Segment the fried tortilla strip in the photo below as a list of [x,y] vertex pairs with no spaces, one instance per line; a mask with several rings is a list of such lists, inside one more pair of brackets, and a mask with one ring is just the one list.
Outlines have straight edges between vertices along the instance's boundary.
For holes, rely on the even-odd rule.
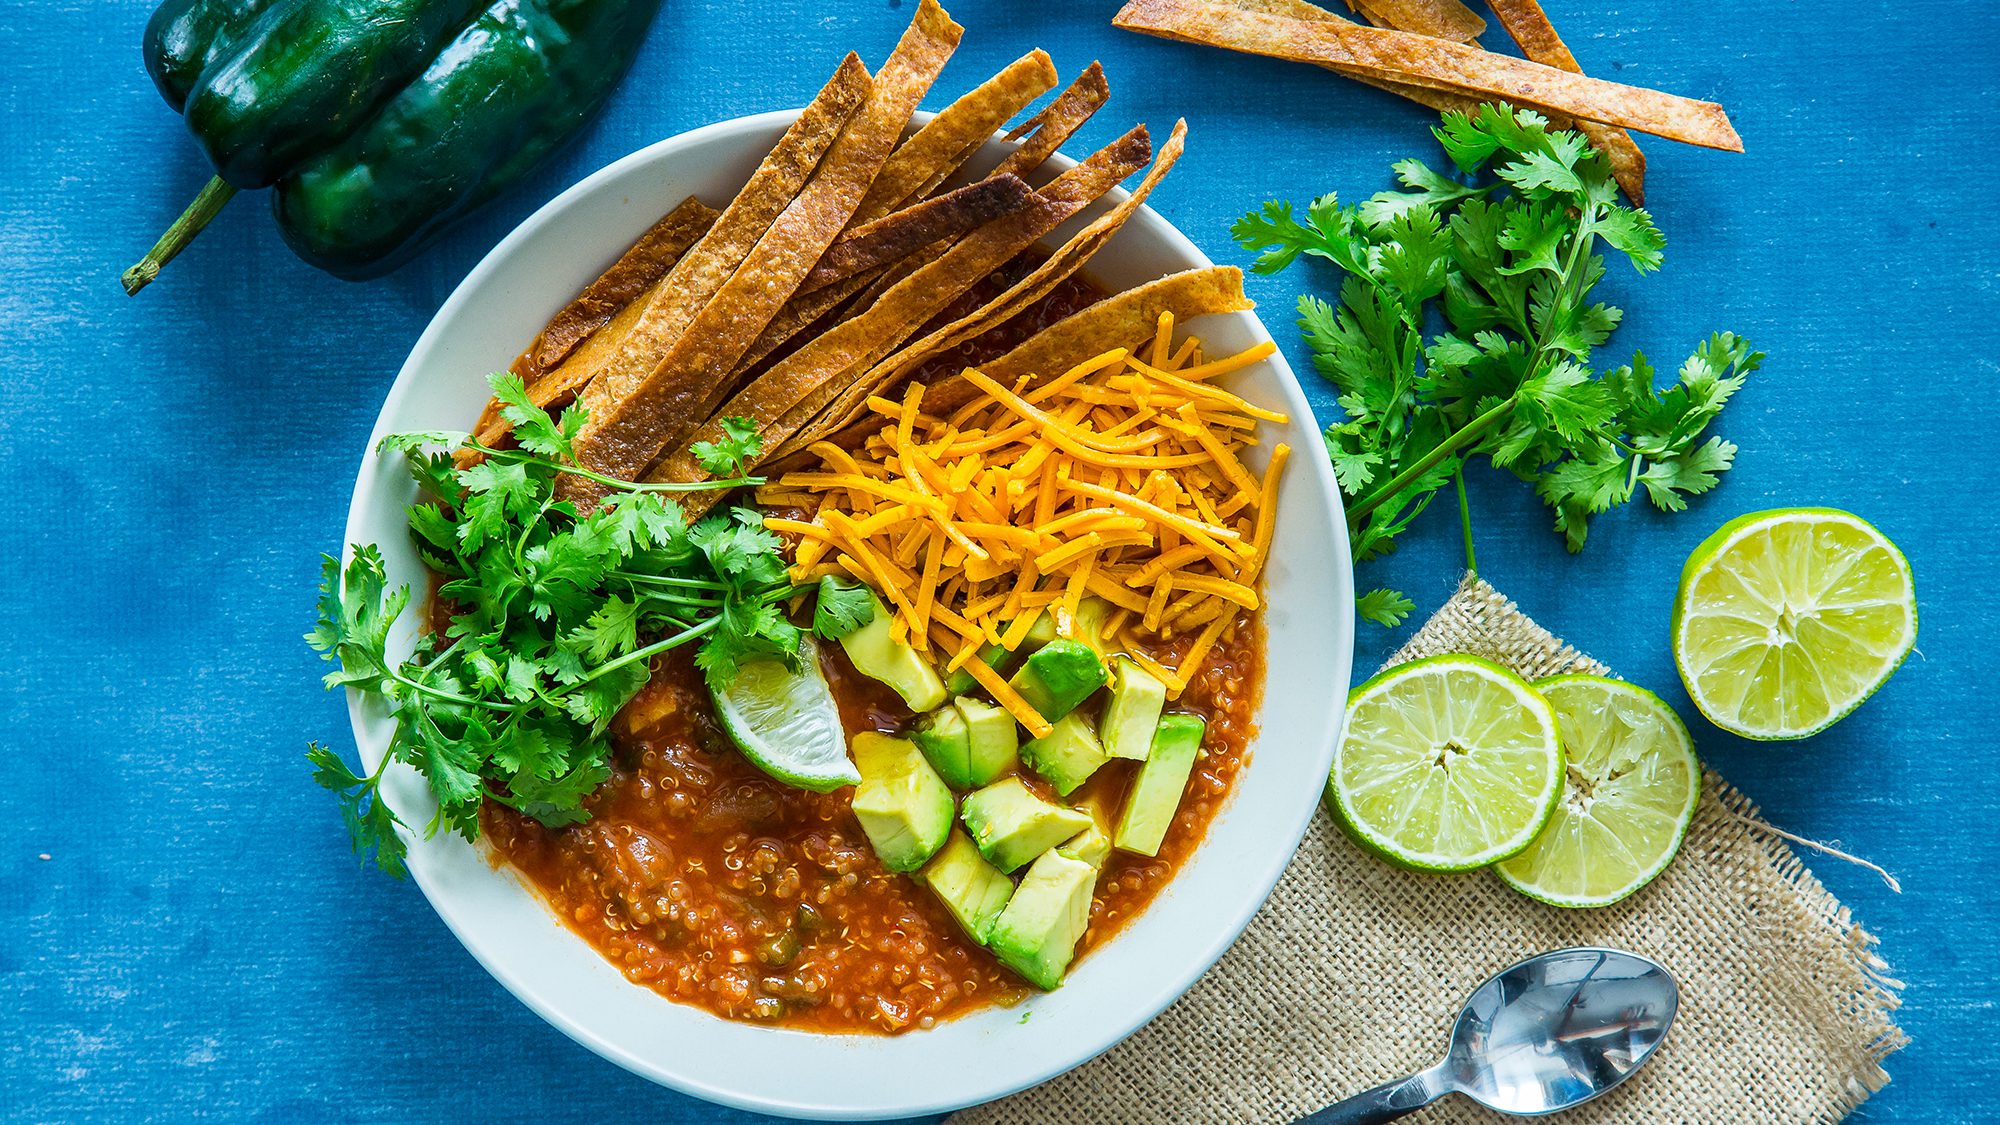
[[935,330],[875,365],[832,400],[828,408],[770,454],[782,457],[845,425],[866,411],[866,400],[933,355],[953,347],[1002,322],[1038,300],[1077,269],[1140,207],[1155,185],[1176,162],[1184,149],[1185,121],[1179,121],[1140,185],[1108,213],[1097,218],[1008,290],[955,321]]
[[904,257],[944,238],[954,236],[1029,206],[1034,200],[1034,190],[1016,175],[1000,174],[901,210],[848,231],[830,247],[799,287],[799,294],[807,294],[844,279]]
[[1056,84],[1059,78],[1047,53],[1037,48],[947,106],[894,152],[856,213],[856,224],[865,224],[890,213],[912,199],[924,196],[949,179],[980,146],[1004,123]]
[[854,422],[866,409],[868,395],[884,394],[923,362],[966,341],[1003,322],[1037,302],[1078,269],[1122,227],[1174,165],[1184,150],[1185,120],[1177,122],[1144,179],[1125,199],[1089,224],[1028,275],[1004,293],[972,313],[934,331],[874,367],[834,403],[825,416],[811,424],[774,453],[780,457]]
[[[527,389],[530,399],[547,408],[552,405],[537,398],[538,393],[554,398],[553,389],[564,386],[574,388],[610,359],[638,321],[648,303],[664,282],[663,278],[646,289],[617,313],[605,326],[590,336],[557,367]],[[513,424],[501,415],[498,400],[491,400],[474,431],[478,442],[492,448],[506,448]],[[467,447],[462,447],[454,453],[454,459],[461,468],[479,463],[485,456]],[[557,410],[568,403],[567,397],[553,403]]]
[[[543,376],[565,363],[581,343],[595,334],[636,300],[643,302],[676,261],[712,226],[719,213],[691,196],[639,238],[605,273],[565,307],[509,366],[530,390]],[[473,431],[484,439],[490,430],[496,440],[511,429],[502,416],[500,400],[491,397]]]
[[[1235,267],[1215,266],[1176,273],[1099,301],[1046,328],[1003,355],[979,366],[981,373],[1010,388],[1026,377],[1028,391],[1104,351],[1105,341],[1135,339],[1155,330],[1163,313],[1171,313],[1177,325],[1200,316],[1253,309],[1256,305],[1243,294],[1241,270]],[[951,375],[928,386],[919,407],[923,414],[946,417],[984,393],[961,375]],[[880,418],[861,417],[824,439],[844,448],[858,448],[870,435],[881,431]],[[769,463],[763,471],[770,477],[804,467],[814,456],[803,447]]]
[[521,372],[528,383],[561,363],[582,341],[610,321],[622,309],[666,274],[676,261],[713,226],[720,213],[691,196],[655,224],[602,275],[551,320],[527,351],[533,365],[532,379],[527,372]]
[[[1481,99],[1465,95],[1371,77],[1355,68],[1346,65],[1320,62],[1315,65],[1387,92],[1409,99],[1439,112],[1456,111],[1470,114],[1482,103]],[[1239,10],[1257,12],[1299,20],[1352,23],[1335,13],[1302,0],[1224,0],[1228,5]]]
[[[1094,61],[1049,107],[1007,135],[1010,140],[1032,131],[1034,136],[1005,159],[992,173],[1024,176],[1036,170],[1108,100],[1108,87],[1100,64]],[[936,246],[891,270],[862,275],[811,294],[797,296],[748,353],[739,375],[854,294],[868,289],[849,308],[856,315],[870,307],[880,294],[944,252],[945,247]],[[989,129],[977,139],[982,144],[993,132]],[[949,176],[949,170],[937,176],[938,183]],[[948,109],[931,123],[935,124],[952,110]]]
[[850,52],[823,89],[789,129],[709,231],[674,268],[618,351],[596,372],[580,372],[587,380],[581,395],[594,419],[603,419],[655,370],[703,307],[739,266],[803,187],[848,120],[860,109],[874,85],[860,59]]
[[1042,112],[1009,134],[1007,139],[1011,140],[1023,135],[1032,127],[1034,133],[995,169],[995,174],[1010,173],[1023,176],[1037,168],[1078,130],[1108,99],[1108,87],[1100,62],[1094,61],[1064,92]]
[[[1034,136],[1003,160],[992,174],[1024,176],[1036,170],[1108,100],[1108,87],[1100,64],[1094,61],[1049,107],[1008,135],[1011,140],[1032,129]],[[898,271],[890,271],[872,280],[872,290],[856,303],[856,311],[867,309],[881,293],[910,273],[943,253],[945,247],[938,247],[927,257],[922,257]]]
[[[1536,0],[1489,0],[1489,7],[1516,44],[1531,61],[1581,75],[1581,68],[1548,19]],[[1576,127],[1609,158],[1616,181],[1635,205],[1643,205],[1646,159],[1626,130],[1585,120],[1576,122]]]
[[[773,451],[883,357],[966,290],[1149,161],[1152,147],[1144,126],[1138,126],[1038,191],[1036,205],[972,231],[944,254],[889,289],[867,311],[832,328],[774,366],[743,389],[650,474],[647,480],[698,481],[707,477],[691,453],[692,444],[722,437],[721,418],[744,417],[757,422],[765,455]],[[714,499],[690,501],[703,508]]]
[[1458,0],[1347,0],[1348,9],[1362,13],[1375,26],[1393,29],[1464,44],[1472,44],[1486,29],[1486,22]]
[[[710,413],[725,392],[728,374],[847,224],[895,146],[908,119],[954,51],[963,31],[934,0],[922,0],[908,30],[877,76],[867,100],[836,139],[806,187],[774,221],[738,269],[691,322],[664,359],[637,387],[587,423],[573,445],[578,465],[602,474],[635,481],[664,449],[670,449]],[[565,476],[558,484],[558,494],[588,509],[606,488],[583,477]]]
[[[605,371],[622,364],[634,368],[663,355],[707,296],[739,265],[742,257],[798,191],[844,123],[858,107],[870,88],[870,78],[852,53],[778,144],[739,194],[688,252],[673,265],[666,285],[656,284],[636,302],[638,312],[616,337],[617,347],[594,349],[585,346],[528,388],[531,400],[547,410],[561,410]],[[490,405],[479,426],[480,440],[490,445],[505,438],[512,428]],[[604,336],[603,328],[592,339]]]
[[[1057,77],[1046,53],[1036,49],[939,112],[893,154],[855,214],[855,224],[871,222],[949,179],[1003,123],[1055,84]],[[794,297],[747,352],[730,378],[739,379],[788,341],[888,274],[878,269]],[[849,306],[856,314],[872,303],[873,295]],[[1008,169],[1018,175],[1029,169]],[[1101,86],[1101,69],[1094,68]]]
[[1706,147],[1742,152],[1742,144],[1721,106],[1651,90],[1607,82],[1465,46],[1401,32],[1330,21],[1304,21],[1239,10],[1200,0],[1131,0],[1113,21],[1129,30],[1309,63],[1335,62],[1354,66],[1375,77],[1492,98],[1620,126]]

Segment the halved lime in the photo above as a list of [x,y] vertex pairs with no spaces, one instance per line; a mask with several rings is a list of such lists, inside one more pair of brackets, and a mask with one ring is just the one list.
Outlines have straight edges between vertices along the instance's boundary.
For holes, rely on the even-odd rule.
[[1696,548],[1685,565],[1671,625],[1676,663],[1691,698],[1706,718],[1725,730],[1754,739],[1799,739],[1823,730],[1858,706],[1892,674],[1915,644],[1917,613],[1911,569],[1904,555],[1876,529],[1851,513],[1825,508],[1794,508],[1753,513],[1730,521]]
[[1525,850],[1495,865],[1494,872],[1513,889],[1556,906],[1602,906],[1621,900],[1652,880],[1676,855],[1698,803],[1700,770],[1688,732],[1673,709],[1649,692],[1622,681],[1587,675],[1566,675],[1537,681],[1533,686],[1555,710],[1566,755],[1566,784],[1548,824]]
[[1526,848],[1549,817],[1563,786],[1564,756],[1554,712],[1525,680],[1497,663],[1469,655],[1446,655],[1419,660],[1384,671],[1352,693],[1328,786],[1327,803],[1338,823],[1363,849],[1400,866],[1427,871],[1463,871],[1490,864]]
[[760,661],[743,665],[736,679],[724,689],[712,691],[725,730],[749,760],[770,775],[790,785],[822,793],[860,783],[861,776],[849,758],[840,715],[820,668],[818,646],[809,634],[803,640],[796,673],[779,661]]

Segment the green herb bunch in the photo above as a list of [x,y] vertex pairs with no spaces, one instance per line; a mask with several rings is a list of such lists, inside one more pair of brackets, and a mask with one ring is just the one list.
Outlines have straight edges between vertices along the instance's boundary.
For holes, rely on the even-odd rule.
[[[1287,203],[1273,202],[1233,225],[1231,234],[1247,249],[1263,250],[1252,271],[1273,275],[1305,253],[1333,261],[1347,272],[1336,304],[1308,295],[1299,302],[1301,326],[1318,370],[1338,387],[1345,420],[1326,428],[1325,443],[1346,500],[1354,559],[1363,562],[1394,550],[1396,538],[1470,458],[1482,455],[1535,486],[1573,552],[1585,542],[1589,516],[1629,500],[1640,486],[1657,508],[1676,512],[1730,467],[1737,447],[1703,431],[1763,357],[1731,333],[1712,334],[1682,365],[1678,384],[1659,394],[1645,356],[1608,372],[1593,371],[1592,354],[1620,323],[1621,311],[1589,299],[1605,268],[1598,241],[1624,254],[1642,275],[1659,267],[1665,242],[1646,210],[1620,205],[1608,160],[1576,132],[1553,130],[1535,113],[1486,104],[1471,115],[1449,111],[1434,132],[1460,175],[1441,173],[1412,158],[1393,166],[1408,191],[1379,193],[1360,205],[1341,206],[1333,193],[1313,201],[1302,224]],[[1396,590],[1377,589],[1358,597],[1359,614],[1385,625],[1398,624],[1414,605]],[[1428,322],[1446,328],[1425,338]]]
[[[305,638],[340,666],[324,683],[378,694],[396,717],[396,732],[382,763],[366,777],[350,770],[334,751],[316,744],[308,751],[318,783],[337,794],[354,848],[400,878],[406,851],[379,788],[389,761],[403,761],[424,775],[439,807],[425,834],[444,828],[475,838],[482,799],[494,799],[553,827],[588,819],[581,801],[609,776],[606,725],[648,680],[650,657],[700,640],[696,662],[711,683],[728,682],[745,661],[779,659],[796,666],[800,636],[778,603],[794,594],[776,537],[764,530],[758,513],[744,508],[689,524],[666,493],[760,483],[744,469],[759,447],[754,424],[731,418],[724,441],[699,444],[694,452],[715,479],[695,485],[639,485],[576,468],[571,445],[587,416],[575,406],[555,420],[529,400],[518,377],[498,373],[490,380],[519,441],[517,449],[489,449],[456,432],[392,434],[378,448],[403,451],[423,498],[408,510],[411,536],[425,564],[445,580],[438,593],[455,610],[442,635],[425,632],[409,659],[393,664],[387,653],[391,627],[411,601],[408,587],[388,591],[382,555],[374,546],[357,546],[343,576],[339,560],[326,556],[317,628]],[[554,496],[556,479],[566,472],[596,480],[616,489],[587,517]],[[450,451],[465,445],[485,454],[481,463],[456,469]]]

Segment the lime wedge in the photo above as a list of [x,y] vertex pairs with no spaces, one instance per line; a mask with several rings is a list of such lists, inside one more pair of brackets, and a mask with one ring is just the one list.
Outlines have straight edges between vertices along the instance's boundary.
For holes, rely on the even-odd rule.
[[1564,757],[1554,712],[1525,680],[1494,662],[1467,655],[1447,655],[1415,661],[1383,672],[1351,694],[1343,733],[1328,786],[1327,803],[1340,826],[1364,849],[1398,866],[1427,871],[1463,871],[1487,865],[1526,848],[1550,816],[1563,787]]
[[743,665],[737,677],[725,689],[712,691],[723,727],[747,759],[773,777],[790,785],[822,793],[861,782],[860,774],[849,759],[840,715],[819,665],[819,649],[810,634],[803,639],[796,673],[778,661],[760,661]]
[[1697,547],[1684,566],[1671,629],[1676,662],[1689,695],[1704,716],[1720,728],[1753,739],[1794,739],[1820,732],[1858,706],[1890,676],[1913,647],[1918,627],[1911,568],[1901,552],[1872,526],[1850,513],[1823,508],[1795,508],[1753,513],[1730,521]]
[[1564,907],[1602,906],[1621,900],[1654,878],[1675,856],[1698,805],[1700,769],[1687,730],[1673,710],[1651,693],[1621,681],[1586,675],[1566,675],[1538,681],[1533,685],[1555,710],[1567,759],[1565,789],[1547,825],[1525,850],[1495,865],[1494,870],[1507,885],[1541,901]]

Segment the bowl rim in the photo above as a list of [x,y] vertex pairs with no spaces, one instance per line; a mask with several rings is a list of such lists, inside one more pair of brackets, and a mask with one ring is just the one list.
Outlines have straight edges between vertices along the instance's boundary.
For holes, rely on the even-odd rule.
[[[949,1112],[1006,1096],[1072,1070],[1121,1042],[1186,993],[1239,938],[1287,868],[1320,804],[1316,790],[1281,817],[1263,821],[1271,846],[1261,866],[1239,882],[1257,892],[1239,897],[1211,938],[1187,956],[1143,999],[1058,1065],[1043,1065],[950,1094],[863,1105],[811,1103],[708,1082],[693,1068],[672,1069],[630,1051],[501,965],[496,946],[452,906],[450,888],[439,884],[418,860],[426,838],[399,828],[411,850],[410,875],[449,930],[495,980],[544,1020],[592,1052],[643,1078],[710,1102],[767,1114],[827,1120],[858,1120]],[[630,172],[716,144],[788,126],[802,110],[793,108],[721,120],[654,142],[598,169],[538,208],[489,251],[443,302],[399,369],[360,457],[343,540],[343,566],[367,534],[363,527],[382,500],[376,495],[382,478],[376,448],[464,311],[521,250],[570,209],[583,205]],[[1328,716],[1320,746],[1312,748],[1322,777],[1330,764],[1351,676],[1354,631],[1352,578],[1342,498],[1328,461],[1309,446],[1288,462],[1288,472],[1312,475],[1327,512],[1337,567],[1327,578],[1345,636],[1334,643],[1337,667],[1328,679]],[[1126,226],[1145,229],[1191,270],[1215,264],[1194,243],[1148,205],[1139,207]],[[368,730],[382,722],[380,709],[349,688],[349,718],[363,764],[373,769],[386,745]],[[1268,360],[1294,422],[1316,434],[1317,424],[1296,376],[1279,349]],[[1220,315],[1242,319],[1257,344],[1272,340],[1254,311]],[[721,1020],[706,1009],[672,1000],[620,977],[619,981],[673,1006]],[[1239,780],[1208,827],[1211,836],[1227,816],[1241,787]],[[852,1037],[761,1028],[765,1032],[844,1042]],[[1060,173],[1076,161],[1058,152],[1045,166]],[[1116,187],[1098,204],[1122,202],[1130,193]],[[526,884],[503,863],[494,874]],[[921,111],[912,117],[912,128],[934,116]],[[915,1030],[893,1041],[934,1033]],[[1271,677],[1266,647],[1265,682]]]

